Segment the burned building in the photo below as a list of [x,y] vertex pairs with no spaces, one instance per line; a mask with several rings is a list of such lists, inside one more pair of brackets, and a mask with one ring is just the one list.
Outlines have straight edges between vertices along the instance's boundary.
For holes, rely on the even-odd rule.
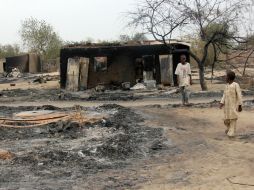
[[4,72],[4,65],[6,61],[5,59],[0,59],[0,74]]
[[115,85],[119,85],[125,82],[130,82],[131,85],[135,85],[138,80],[155,80],[157,84],[172,85],[176,85],[176,78],[174,72],[180,60],[180,55],[184,53],[189,61],[189,44],[184,42],[176,41],[171,44],[173,48],[170,54],[169,48],[163,44],[153,41],[146,41],[146,42],[131,44],[108,44],[70,45],[62,48],[60,55],[60,63],[61,87],[75,91],[78,90],[93,88],[100,84],[107,85],[113,84]]
[[6,57],[4,64],[3,62],[4,71],[8,73],[12,71],[13,68],[17,68],[20,72],[25,73],[37,73],[41,71],[40,58],[37,54],[29,53],[31,54],[27,54],[11,57]]

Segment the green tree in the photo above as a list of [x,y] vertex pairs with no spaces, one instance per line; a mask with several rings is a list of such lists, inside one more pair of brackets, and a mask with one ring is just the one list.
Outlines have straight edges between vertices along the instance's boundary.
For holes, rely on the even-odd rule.
[[207,39],[211,39],[215,33],[219,34],[215,36],[213,40],[212,45],[209,46],[207,51],[208,51],[207,57],[205,61],[205,66],[209,66],[213,67],[220,56],[224,56],[228,53],[228,49],[229,49],[234,46],[234,44],[230,38],[235,35],[234,32],[230,31],[230,29],[226,23],[222,24],[218,23],[214,23],[207,26],[209,27],[204,27],[203,32],[206,36],[206,37],[201,36],[203,35],[189,35],[182,39],[186,39],[191,42],[192,46],[192,52],[200,59],[202,59],[204,47],[205,47]]
[[56,58],[59,56],[61,45],[62,47],[62,41],[58,34],[55,32],[53,27],[45,21],[43,20],[39,20],[35,18],[29,18],[22,22],[22,24],[20,32],[21,37],[25,46],[28,47],[29,51],[38,53],[39,54],[44,57],[42,58],[45,59],[51,59]]
[[135,41],[143,41],[147,40],[147,38],[144,33],[136,33],[132,36],[132,40]]
[[[199,58],[201,59],[202,57],[202,51],[205,45],[205,43],[198,37],[200,36],[195,35],[193,36],[187,36],[183,38],[182,39],[187,41],[191,43],[191,49],[194,54]],[[212,66],[214,59],[214,51],[212,47],[209,47],[208,54],[208,56],[205,62],[205,66],[207,67]]]
[[143,41],[148,40],[144,33],[136,33],[133,35],[128,35],[124,34],[119,36],[119,38],[120,42],[128,42]]
[[0,45],[0,58],[10,57],[12,56],[16,56],[20,54],[21,54],[20,48],[19,45],[15,44],[13,45],[7,44],[9,45]]
[[124,35],[120,35],[119,38],[120,42],[127,42],[131,41],[131,37],[129,35],[123,34]]

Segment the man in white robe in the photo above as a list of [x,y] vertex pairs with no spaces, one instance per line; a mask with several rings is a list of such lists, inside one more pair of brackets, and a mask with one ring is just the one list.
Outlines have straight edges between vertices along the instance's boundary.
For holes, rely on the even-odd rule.
[[230,137],[234,137],[235,135],[237,119],[238,119],[238,113],[236,112],[241,112],[242,110],[242,98],[241,91],[240,87],[238,83],[234,82],[235,78],[235,73],[231,71],[228,71],[227,74],[227,82],[222,99],[220,103],[220,106],[221,110],[224,106],[224,124],[225,124],[227,128],[225,132]]

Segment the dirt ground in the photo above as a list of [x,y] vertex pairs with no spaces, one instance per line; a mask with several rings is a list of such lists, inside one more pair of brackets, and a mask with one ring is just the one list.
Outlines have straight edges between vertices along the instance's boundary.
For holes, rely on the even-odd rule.
[[[111,112],[117,108],[121,110],[120,115],[113,117],[106,128],[100,125],[95,126],[84,126],[81,131],[74,128],[66,129],[51,127],[26,131],[22,130],[13,131],[1,129],[1,148],[11,151],[17,156],[11,161],[1,161],[0,189],[134,189],[244,189],[253,189],[253,164],[254,158],[253,145],[254,141],[253,116],[254,111],[252,102],[248,102],[245,111],[241,113],[238,125],[237,135],[235,139],[228,139],[224,133],[223,118],[222,111],[215,107],[217,103],[203,104],[196,104],[191,107],[183,107],[177,104],[173,106],[145,106],[125,109],[124,107],[110,106],[96,108],[95,110],[106,110]],[[21,110],[31,110],[33,107],[12,108],[2,108],[2,114],[10,114],[14,111]],[[106,148],[91,155],[93,145]],[[118,132],[117,125],[130,127],[127,133],[122,129]],[[112,149],[114,143],[118,143],[118,148]]]
[[14,129],[0,127],[0,149],[8,151],[14,156],[10,160],[0,160],[0,190],[24,189],[53,190],[57,189],[90,190],[136,189],[147,190],[208,190],[254,189],[254,118],[254,102],[252,89],[244,92],[244,110],[240,115],[237,126],[237,135],[234,139],[230,139],[224,134],[225,128],[223,124],[223,111],[218,109],[218,102],[221,97],[224,86],[223,81],[216,79],[215,85],[209,83],[210,91],[205,93],[200,92],[197,82],[192,88],[191,105],[186,107],[181,106],[179,94],[167,95],[168,89],[157,91],[148,91],[128,92],[118,91],[98,93],[93,91],[70,94],[62,94],[58,87],[58,81],[49,81],[44,84],[33,83],[26,81],[16,81],[16,86],[11,87],[9,81],[0,83],[0,117],[10,117],[15,113],[23,111],[50,110],[67,113],[77,112],[75,105],[79,105],[84,115],[103,115],[103,118],[93,123],[79,123],[71,121],[61,121],[40,127],[26,129],[22,128]]
[[[150,126],[162,127],[165,131],[166,135],[175,145],[181,149],[182,153],[173,157],[168,156],[157,158],[157,163],[152,164],[148,174],[152,176],[150,181],[142,185],[141,189],[145,189],[149,190],[156,189],[234,189],[253,189],[254,175],[254,169],[253,165],[254,157],[254,127],[253,110],[248,110],[241,113],[238,123],[237,133],[237,137],[232,140],[227,138],[224,133],[224,128],[222,120],[223,116],[221,111],[216,108],[180,108],[174,109],[162,108],[148,108],[142,109],[143,114],[154,115],[145,121]],[[243,184],[233,184],[230,182]]]

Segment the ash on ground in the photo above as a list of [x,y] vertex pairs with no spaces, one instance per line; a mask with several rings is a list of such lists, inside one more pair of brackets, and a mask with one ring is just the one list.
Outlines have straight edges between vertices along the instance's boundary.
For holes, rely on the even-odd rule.
[[[15,156],[12,160],[6,161],[0,161],[1,174],[0,177],[0,188],[7,189],[72,189],[81,179],[88,182],[84,184],[89,184],[88,178],[94,181],[98,173],[114,170],[122,170],[138,160],[166,152],[178,153],[180,151],[166,140],[163,134],[163,129],[159,128],[151,128],[144,126],[142,117],[134,112],[133,110],[116,105],[106,105],[96,108],[82,108],[86,113],[101,114],[107,114],[110,116],[95,123],[87,123],[81,126],[77,123],[73,121],[59,121],[39,128],[19,129],[0,128],[0,142],[1,148],[12,152]],[[42,107],[21,107],[15,108],[5,107],[1,107],[0,116],[8,116],[18,111],[50,109],[60,111],[71,111],[75,108],[63,109],[44,106]],[[123,185],[120,181],[110,186],[110,189],[119,189],[119,187],[130,186],[135,184]],[[107,189],[107,182],[105,185],[97,186],[98,189]],[[85,186],[86,189],[93,189],[93,187]],[[90,175],[94,175],[93,179]]]

